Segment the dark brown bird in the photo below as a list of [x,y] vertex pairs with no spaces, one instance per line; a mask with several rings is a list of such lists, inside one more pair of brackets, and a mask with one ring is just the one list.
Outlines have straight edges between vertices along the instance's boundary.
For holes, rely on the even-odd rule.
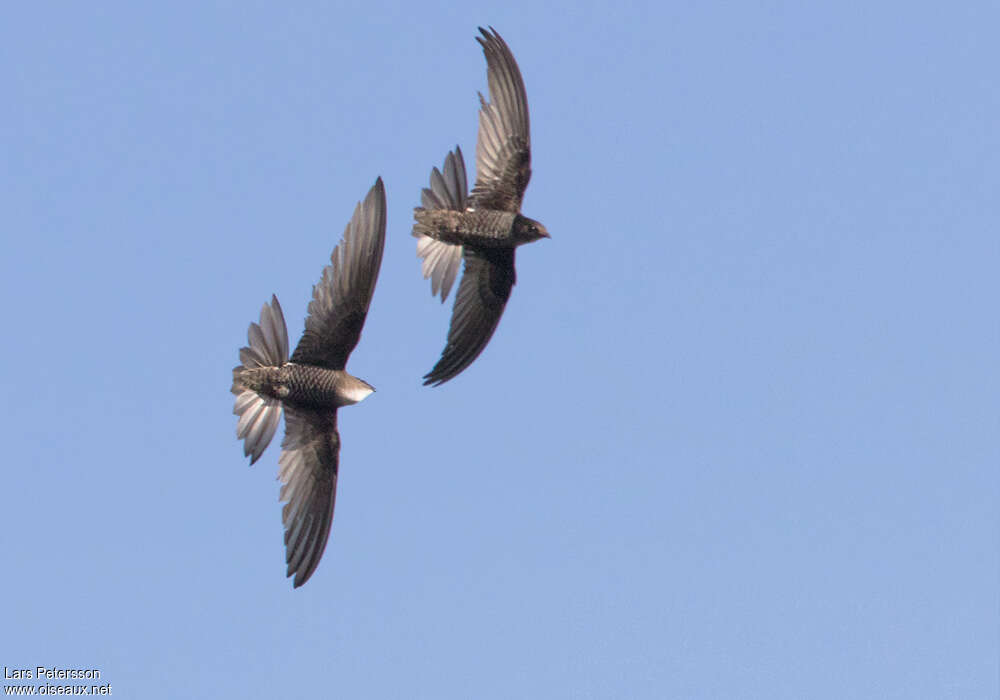
[[472,192],[468,194],[464,160],[459,147],[446,155],[442,171],[432,169],[429,188],[422,189],[422,207],[415,208],[413,230],[424,277],[431,279],[432,295],[440,294],[444,302],[458,273],[459,261],[464,260],[464,271],[455,300],[446,347],[434,368],[424,376],[424,384],[440,385],[464,371],[485,348],[498,324],[515,281],[515,247],[550,236],[542,224],[520,214],[522,198],[531,176],[529,118],[526,94],[520,71],[507,44],[491,26],[489,31],[479,28],[483,37],[476,37],[486,56],[491,103],[481,95],[476,155],[477,177]]
[[380,177],[357,208],[318,283],[314,287],[303,334],[289,362],[287,328],[277,297],[262,307],[259,324],[251,322],[248,332],[249,346],[239,349],[242,364],[233,369],[232,393],[236,394],[234,413],[238,415],[237,437],[244,440],[244,451],[254,464],[268,446],[284,411],[285,435],[279,460],[280,500],[287,502],[282,511],[288,577],[294,575],[294,588],[304,584],[314,572],[326,547],[333,516],[339,460],[340,438],[337,429],[337,408],[361,401],[375,390],[371,385],[345,371],[346,361],[358,342],[378,276],[383,253],[386,221],[386,203],[383,183]]

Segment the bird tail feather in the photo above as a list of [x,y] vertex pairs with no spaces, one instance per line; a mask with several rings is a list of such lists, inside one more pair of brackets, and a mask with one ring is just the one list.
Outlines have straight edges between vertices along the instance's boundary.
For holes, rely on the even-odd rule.
[[[422,208],[426,210],[442,209],[464,211],[468,204],[468,186],[464,160],[460,147],[456,146],[455,150],[446,155],[442,169],[433,167],[430,178],[430,188],[423,188],[421,196]],[[422,260],[422,274],[425,279],[431,278],[432,296],[439,294],[444,303],[457,276],[462,254],[462,246],[443,242],[426,235],[424,227],[418,218],[413,230],[413,235],[418,238],[417,253]]]
[[430,188],[423,188],[421,197],[422,205],[425,209],[447,209],[463,211],[467,208],[468,186],[464,160],[460,147],[456,146],[455,151],[447,153],[441,171],[436,166],[432,169],[430,180]]
[[233,413],[239,416],[237,428],[237,438],[244,440],[244,454],[251,457],[251,465],[256,462],[268,446],[276,431],[283,412],[281,401],[272,397],[262,396],[251,390],[246,390],[237,395]]
[[241,348],[239,352],[242,364],[233,369],[233,383],[230,391],[236,395],[234,414],[238,415],[237,438],[244,440],[244,454],[251,457],[251,464],[257,461],[274,436],[282,414],[282,405],[280,399],[261,395],[244,384],[242,377],[244,370],[268,367],[280,367],[287,363],[289,351],[286,325],[280,305],[273,294],[271,304],[265,303],[260,311],[260,323],[251,323],[248,330],[248,346]]

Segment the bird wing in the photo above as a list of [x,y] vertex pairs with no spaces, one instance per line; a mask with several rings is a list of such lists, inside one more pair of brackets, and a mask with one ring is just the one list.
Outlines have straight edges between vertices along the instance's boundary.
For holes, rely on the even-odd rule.
[[340,441],[336,425],[336,410],[320,412],[289,406],[285,406],[286,426],[279,464],[279,478],[283,484],[280,493],[280,500],[286,503],[281,513],[285,531],[287,576],[295,576],[293,584],[297,588],[307,581],[316,569],[327,543],[333,517],[338,469]]
[[498,324],[515,281],[514,249],[509,248],[480,251],[466,248],[464,254],[465,266],[453,309],[447,344],[437,364],[424,378],[424,384],[439,385],[453,378],[471,364],[487,345]]
[[[441,171],[433,167],[430,179],[430,188],[422,188],[421,203],[424,209],[447,209],[464,212],[469,192],[463,154],[457,145],[455,151],[447,153]],[[457,276],[462,254],[462,247],[434,239],[426,235],[414,232],[413,235],[417,237],[417,254],[422,260],[422,272],[425,279],[430,278],[432,286],[432,296],[440,294],[442,303],[445,301]]]
[[324,268],[320,282],[314,286],[304,332],[291,358],[292,362],[316,365],[332,369],[344,369],[347,359],[359,340],[377,279],[383,254],[386,222],[386,203],[383,182],[379,177],[362,202],[358,204],[340,242],[331,253],[331,264]]
[[528,107],[524,84],[517,64],[508,46],[495,30],[479,29],[483,36],[476,39],[482,45],[488,66],[488,80],[491,102],[486,102],[480,93],[479,129],[476,153],[477,171],[476,182],[470,197],[472,206],[518,213],[531,175],[530,136]]

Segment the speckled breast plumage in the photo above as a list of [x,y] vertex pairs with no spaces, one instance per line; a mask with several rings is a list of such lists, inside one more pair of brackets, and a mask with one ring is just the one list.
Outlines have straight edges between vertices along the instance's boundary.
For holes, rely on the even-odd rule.
[[476,247],[510,247],[514,243],[512,233],[513,225],[517,215],[513,213],[499,210],[477,209],[469,211],[459,211],[440,209],[432,210],[417,208],[415,212],[416,223],[414,231],[454,245],[470,245]]

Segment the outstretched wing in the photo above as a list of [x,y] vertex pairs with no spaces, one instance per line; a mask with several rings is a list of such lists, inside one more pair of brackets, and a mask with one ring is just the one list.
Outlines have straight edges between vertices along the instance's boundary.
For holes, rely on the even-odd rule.
[[[456,146],[455,150],[446,154],[442,171],[433,167],[430,178],[430,188],[422,188],[421,203],[424,210],[445,209],[464,211],[467,205],[468,192],[467,179],[463,156],[460,148]],[[417,255],[422,258],[422,272],[425,279],[430,277],[432,286],[432,297],[440,292],[442,304],[447,297],[457,275],[462,256],[462,246],[446,243],[414,231],[413,235],[418,238],[417,245]]]
[[331,254],[331,264],[324,268],[321,281],[313,287],[313,298],[309,305],[305,331],[292,356],[292,362],[315,365],[333,369],[344,369],[347,359],[359,340],[377,279],[383,254],[386,222],[386,203],[383,182],[379,177],[362,202],[358,204],[340,242]]
[[464,253],[465,266],[453,310],[447,344],[437,364],[424,378],[424,384],[440,385],[459,374],[474,361],[487,345],[499,322],[515,281],[514,249],[509,248],[478,251],[467,248]]
[[531,176],[529,116],[525,88],[518,66],[508,46],[492,26],[489,31],[479,28],[483,36],[476,39],[482,45],[488,66],[488,80],[491,102],[486,102],[480,93],[479,131],[476,154],[477,170],[476,182],[470,197],[472,206],[519,213],[524,193]]
[[339,458],[340,441],[336,426],[336,411],[317,412],[290,406],[285,406],[286,426],[279,464],[279,478],[283,484],[279,499],[286,503],[281,513],[285,532],[287,576],[294,576],[294,587],[299,587],[309,579],[318,565],[326,546],[333,518]]

